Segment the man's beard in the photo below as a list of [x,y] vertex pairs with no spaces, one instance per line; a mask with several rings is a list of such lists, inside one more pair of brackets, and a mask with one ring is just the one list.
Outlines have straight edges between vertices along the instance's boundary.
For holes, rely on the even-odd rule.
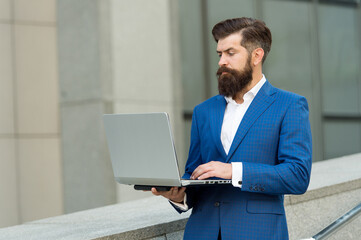
[[[241,91],[248,85],[249,85],[252,79],[253,70],[250,64],[250,61],[247,61],[245,68],[241,71],[230,69],[224,66],[222,66],[217,70],[218,86],[219,94],[223,95],[227,97],[235,97],[237,93]],[[225,75],[221,73],[226,72]]]

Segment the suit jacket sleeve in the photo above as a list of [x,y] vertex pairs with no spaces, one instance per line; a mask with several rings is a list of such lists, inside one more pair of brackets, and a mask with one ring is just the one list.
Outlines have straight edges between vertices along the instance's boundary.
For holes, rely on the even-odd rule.
[[308,105],[305,97],[301,97],[290,103],[282,121],[278,142],[278,157],[276,165],[271,165],[249,162],[243,162],[243,183],[242,190],[252,192],[261,192],[268,194],[303,194],[307,189],[309,183],[312,160],[312,146],[311,133],[308,115]]

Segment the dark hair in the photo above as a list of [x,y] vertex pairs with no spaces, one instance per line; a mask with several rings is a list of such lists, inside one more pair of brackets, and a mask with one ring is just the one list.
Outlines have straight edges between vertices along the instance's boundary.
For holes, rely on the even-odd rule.
[[241,46],[245,47],[248,51],[250,53],[255,49],[259,47],[264,50],[264,56],[262,62],[264,62],[270,50],[272,42],[272,37],[271,33],[269,29],[263,21],[251,18],[243,17],[241,18],[228,19],[218,23],[213,27],[212,32],[214,38],[217,43],[221,39],[226,37],[234,33],[239,32],[242,36]]

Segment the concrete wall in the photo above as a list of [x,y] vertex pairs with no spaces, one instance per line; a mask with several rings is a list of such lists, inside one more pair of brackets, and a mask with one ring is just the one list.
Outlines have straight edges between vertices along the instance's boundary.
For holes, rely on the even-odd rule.
[[[121,202],[144,197],[149,197],[151,193],[134,192],[131,187],[119,185],[115,186],[111,165],[105,140],[102,119],[103,113],[164,112],[169,112],[172,120],[179,152],[183,153],[181,88],[178,57],[178,51],[175,14],[177,11],[175,1],[105,1],[87,0],[77,1],[67,0],[58,2],[57,8],[58,18],[59,77],[60,89],[62,141],[62,149],[64,169],[64,189],[65,213],[107,205],[117,201]],[[144,14],[138,14],[139,8],[148,9]]]
[[[156,1],[68,0],[0,0],[0,105],[0,213],[0,228],[38,219],[150,196],[150,193],[136,192],[129,188],[118,185],[114,181],[103,129],[102,116],[105,113],[166,111],[170,113],[178,152],[184,165],[183,145],[182,92],[180,79],[178,42],[177,1],[160,0]],[[140,9],[146,9],[145,14],[136,14]]]
[[55,0],[0,0],[0,7],[0,97],[0,191],[0,226],[7,226],[63,213],[62,184],[62,171],[60,151],[58,89],[56,31]]
[[[113,113],[155,112],[168,112],[172,123],[178,156],[183,166],[185,164],[184,159],[183,138],[182,93],[180,73],[178,34],[177,2],[160,0],[152,1],[136,0],[132,2],[115,0],[110,1],[111,45],[112,62],[111,63],[113,76],[112,81],[113,85],[106,99],[113,104]],[[131,186],[117,185],[118,201],[127,201],[141,197],[152,196],[148,193],[134,192]],[[148,9],[140,14],[138,9]]]
[[102,92],[103,82],[108,82],[108,78],[103,79],[101,66],[101,44],[102,40],[99,1],[65,1],[57,1],[58,37],[59,65],[60,104],[62,137],[62,151],[64,171],[64,207],[66,213],[107,205],[115,202],[115,185],[105,143],[102,124],[102,116],[105,111],[105,105]]

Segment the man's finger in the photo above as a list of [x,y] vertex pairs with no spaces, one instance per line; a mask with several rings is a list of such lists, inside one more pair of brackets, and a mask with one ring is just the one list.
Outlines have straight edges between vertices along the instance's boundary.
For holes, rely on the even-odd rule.
[[154,195],[160,195],[160,193],[155,189],[157,188],[153,187],[152,186],[151,191]]
[[191,179],[196,179],[198,178],[205,173],[206,173],[213,170],[212,165],[211,167],[211,163],[208,163],[201,165],[196,168],[193,172],[191,176]]
[[178,187],[173,187],[172,190],[172,195],[177,195],[178,191]]
[[198,178],[199,174],[200,176],[202,172],[203,172],[201,167],[203,166],[201,165],[197,167],[193,172],[191,176],[191,179],[195,179]]
[[209,171],[203,174],[198,177],[199,180],[207,179],[208,178],[216,176],[215,175],[215,171]]

